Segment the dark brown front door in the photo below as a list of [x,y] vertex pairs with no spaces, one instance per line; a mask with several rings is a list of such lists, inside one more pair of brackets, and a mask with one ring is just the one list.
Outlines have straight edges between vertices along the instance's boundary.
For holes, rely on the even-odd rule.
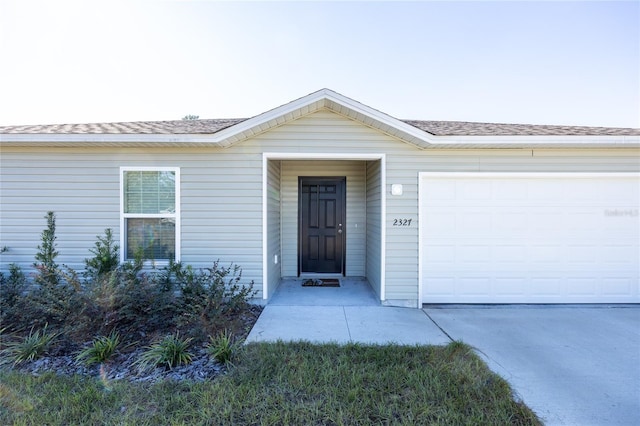
[[344,274],[344,245],[345,237],[346,177],[319,178],[299,177],[299,273],[339,273]]

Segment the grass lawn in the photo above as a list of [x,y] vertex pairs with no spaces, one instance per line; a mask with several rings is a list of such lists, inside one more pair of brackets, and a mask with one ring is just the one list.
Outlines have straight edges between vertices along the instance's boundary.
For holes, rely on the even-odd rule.
[[455,342],[447,346],[408,346],[318,345],[302,342],[249,344],[241,350],[228,374],[213,381],[201,383],[164,381],[155,385],[115,381],[106,383],[96,378],[58,376],[51,374],[34,377],[7,369],[0,371],[0,424],[151,424],[258,424],[265,425],[288,424],[336,425],[403,424],[541,424],[533,412],[521,402],[514,401],[509,384],[489,370],[467,345]]

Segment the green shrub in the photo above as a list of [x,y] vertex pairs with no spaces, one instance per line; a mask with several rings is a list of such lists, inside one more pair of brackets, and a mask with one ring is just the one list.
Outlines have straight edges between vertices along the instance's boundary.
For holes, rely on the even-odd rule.
[[133,337],[137,334],[151,331],[168,329],[174,326],[175,322],[172,307],[176,296],[170,291],[165,291],[162,285],[158,285],[157,273],[143,271],[144,262],[138,255],[135,260],[126,262],[113,270],[104,272],[100,274],[91,273],[87,275],[88,279],[85,284],[93,312],[93,318],[100,319],[99,323],[94,324],[94,333],[102,330],[117,329],[126,336]]
[[34,332],[33,327],[28,335],[18,340],[6,342],[2,352],[3,358],[13,362],[14,365],[35,360],[45,353],[50,347],[52,343],[58,334],[47,331],[47,325],[42,329]]
[[179,263],[170,264],[167,273],[176,283],[176,287],[179,291],[176,303],[177,314],[180,326],[193,325],[197,322],[199,327],[205,330],[215,330],[224,325],[226,320],[232,315],[249,306],[249,299],[257,293],[253,290],[253,280],[247,285],[241,284],[242,274],[241,268],[237,265],[233,264],[227,267],[221,266],[219,260],[216,260],[211,268],[204,268],[196,271],[190,266],[184,266]]
[[104,236],[97,236],[98,241],[95,242],[95,247],[89,250],[94,256],[91,258],[85,260],[85,277],[89,277],[98,278],[114,271],[119,267],[119,246],[114,242],[113,235],[111,228],[107,228],[104,232]]
[[55,214],[50,211],[46,214],[47,228],[41,233],[41,242],[33,264],[37,271],[35,277],[36,289],[28,294],[27,309],[24,320],[30,318],[33,324],[49,324],[55,327],[60,327],[64,324],[75,327],[82,326],[83,322],[81,319],[85,303],[82,286],[76,272],[69,268],[61,269],[54,259],[58,256],[56,248],[56,221]]
[[9,265],[9,274],[7,278],[0,272],[0,323],[6,325],[6,329],[10,327],[14,331],[20,328],[22,321],[19,319],[23,316],[25,309],[25,297],[27,289],[27,280],[25,275],[19,265],[13,263]]
[[37,246],[38,251],[35,257],[36,260],[33,265],[37,269],[36,282],[41,285],[55,287],[59,282],[59,268],[55,260],[58,255],[55,242],[57,238],[55,234],[56,230],[56,218],[54,212],[50,211],[44,216],[47,220],[47,228],[41,232],[41,245]]
[[189,364],[192,360],[192,355],[188,350],[191,344],[192,338],[180,338],[179,333],[177,332],[173,335],[169,335],[149,346],[146,350],[135,363],[140,370],[144,371],[159,366],[164,366],[169,369],[182,364]]
[[226,329],[224,331],[219,333],[216,337],[210,336],[210,341],[207,350],[210,356],[212,356],[218,363],[226,364],[231,361],[241,346],[239,342],[235,340],[232,333]]
[[103,363],[108,362],[115,352],[120,343],[120,336],[116,331],[112,331],[108,336],[101,336],[95,339],[89,347],[79,352],[76,358],[76,360],[87,365],[98,363]]

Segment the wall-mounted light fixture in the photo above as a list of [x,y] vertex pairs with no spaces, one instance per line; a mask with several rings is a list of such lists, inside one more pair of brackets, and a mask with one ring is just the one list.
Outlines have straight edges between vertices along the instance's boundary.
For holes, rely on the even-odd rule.
[[391,195],[398,196],[403,194],[403,185],[401,184],[392,184],[391,187]]

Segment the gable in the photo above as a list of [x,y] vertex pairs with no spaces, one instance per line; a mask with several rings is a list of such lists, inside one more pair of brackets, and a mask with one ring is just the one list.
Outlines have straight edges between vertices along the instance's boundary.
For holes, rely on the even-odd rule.
[[328,109],[324,108],[266,131],[249,139],[242,143],[257,142],[266,149],[274,149],[292,147],[303,150],[307,149],[315,151],[348,151],[361,150],[385,152],[393,148],[405,147],[409,149],[416,149],[415,145],[408,143],[403,140],[384,133],[378,129],[370,127],[361,122],[341,115]]

